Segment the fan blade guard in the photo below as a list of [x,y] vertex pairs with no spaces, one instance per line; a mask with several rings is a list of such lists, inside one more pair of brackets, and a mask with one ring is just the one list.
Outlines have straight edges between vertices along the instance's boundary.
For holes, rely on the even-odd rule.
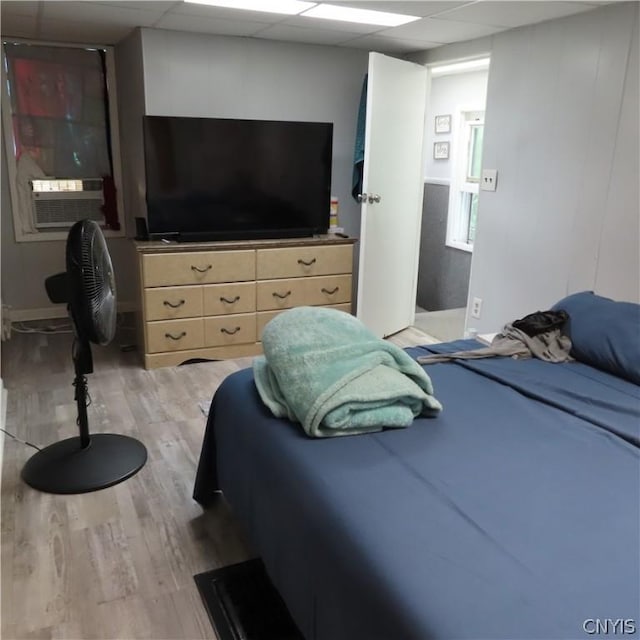
[[66,248],[66,262],[69,286],[69,301],[72,317],[80,338],[85,338],[94,343],[105,346],[114,338],[116,326],[116,288],[113,267],[104,236],[98,224],[91,220],[83,220],[74,224],[69,233]]

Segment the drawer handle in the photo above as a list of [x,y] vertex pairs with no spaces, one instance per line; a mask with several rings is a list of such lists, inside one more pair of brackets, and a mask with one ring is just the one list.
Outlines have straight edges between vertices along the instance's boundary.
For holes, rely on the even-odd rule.
[[165,300],[163,303],[165,306],[173,308],[178,308],[183,305],[185,304],[185,300],[181,299],[180,301],[175,304],[174,304],[169,301]]
[[314,258],[309,261],[306,261],[302,259],[299,259],[297,260],[298,264],[303,265],[308,267],[312,265],[316,262],[316,258]]
[[289,296],[290,296],[292,292],[291,291],[287,291],[287,293],[283,294],[281,294],[277,292],[273,292],[272,295],[280,299],[285,299]]
[[165,333],[165,337],[175,341],[177,341],[186,336],[188,334],[184,331],[183,331],[178,335],[176,336],[169,333]]
[[205,267],[206,268],[200,268],[196,266],[192,265],[191,264],[191,269],[196,272],[201,273],[205,273],[211,269],[212,269],[212,265],[210,264]]
[[233,335],[240,331],[241,328],[238,326],[236,326],[235,329],[231,330],[229,330],[225,328],[224,327],[220,329],[221,333],[224,333],[228,335]]
[[321,290],[322,292],[326,294],[331,295],[335,294],[339,289],[339,286],[336,286],[333,290],[329,290],[323,287]]
[[240,296],[238,295],[234,297],[236,298],[230,299],[228,299],[223,296],[220,297],[220,301],[228,304],[232,304],[240,300]]

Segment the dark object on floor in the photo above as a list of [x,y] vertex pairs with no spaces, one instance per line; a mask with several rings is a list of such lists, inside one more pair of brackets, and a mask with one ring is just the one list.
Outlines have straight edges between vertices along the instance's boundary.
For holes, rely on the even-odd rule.
[[214,628],[221,640],[305,640],[297,628],[280,596],[268,577],[261,559],[253,559],[248,561],[195,575],[194,578]]
[[210,362],[216,362],[220,360],[218,359],[202,358],[193,358],[184,361],[179,364],[178,366],[182,366],[186,365],[203,363]]

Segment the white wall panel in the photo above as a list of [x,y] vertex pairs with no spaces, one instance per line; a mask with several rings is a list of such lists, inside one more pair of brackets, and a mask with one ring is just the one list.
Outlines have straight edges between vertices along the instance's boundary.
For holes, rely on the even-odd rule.
[[[512,256],[510,243],[513,242],[515,219],[526,220],[522,207],[525,200],[520,192],[522,151],[533,142],[527,138],[528,130],[515,114],[527,103],[528,79],[522,71],[522,61],[527,59],[531,53],[531,32],[506,32],[492,51],[488,86],[483,153],[483,168],[499,168],[498,192],[481,192],[479,198],[479,212],[482,216],[481,223],[477,228],[472,261],[469,294],[473,280],[483,283],[486,278],[496,278],[496,287],[476,286],[474,296],[482,296],[485,316],[490,310],[499,308],[502,300],[501,290],[508,289],[518,291],[515,280],[515,270],[503,267]],[[494,136],[508,142],[500,149],[486,142]],[[506,87],[506,94],[497,99],[492,95],[494,86]],[[490,243],[502,248],[500,253],[491,249]],[[478,320],[469,325],[479,329]],[[482,262],[477,260],[478,255],[484,255]]]
[[588,114],[588,121],[583,131],[589,143],[583,158],[576,157],[575,161],[583,161],[581,180],[577,194],[577,204],[574,214],[573,238],[581,238],[580,242],[572,242],[571,262],[567,282],[567,292],[594,288],[596,284],[597,260],[601,237],[609,222],[606,215],[607,196],[609,192],[617,136],[620,123],[620,114],[633,26],[626,11],[605,11],[599,24],[600,30],[594,29],[592,21],[576,19],[576,28],[584,21],[588,27],[576,34],[576,39],[582,43],[584,57],[594,48],[584,36],[600,42],[594,79],[589,75],[586,79],[584,101],[581,106],[581,112]]
[[595,290],[613,298],[640,302],[640,195],[639,191],[640,161],[639,149],[640,145],[639,63],[640,59],[638,21],[636,21],[631,49],[629,54],[624,93],[616,137],[616,143],[598,254]]
[[[634,199],[631,186],[626,188],[623,200],[609,206],[615,213],[606,214],[618,132],[627,139],[630,124],[619,119],[631,36],[637,16],[637,7],[626,4],[499,34],[494,39],[489,80],[483,167],[499,169],[497,192],[481,192],[478,227],[471,272],[469,298],[483,298],[482,318],[466,321],[481,331],[495,331],[514,318],[549,306],[569,292],[597,288],[607,296],[629,288],[610,289],[602,277],[598,288],[598,256],[606,262],[600,242],[615,224],[622,223],[622,234],[634,234],[629,217],[617,212],[638,208],[637,191]],[[626,253],[618,263],[634,263],[632,247],[617,246]],[[630,180],[621,161],[617,179],[622,182]],[[630,277],[612,264],[611,269],[621,281]]]

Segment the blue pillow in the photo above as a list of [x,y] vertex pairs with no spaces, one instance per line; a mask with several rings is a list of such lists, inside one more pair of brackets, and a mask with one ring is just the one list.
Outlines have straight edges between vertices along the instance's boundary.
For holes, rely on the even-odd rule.
[[577,360],[640,385],[640,305],[628,302],[618,302],[587,291],[570,295],[552,306],[554,310],[564,309],[570,317],[564,328],[564,332],[570,337],[572,344],[571,355]]

